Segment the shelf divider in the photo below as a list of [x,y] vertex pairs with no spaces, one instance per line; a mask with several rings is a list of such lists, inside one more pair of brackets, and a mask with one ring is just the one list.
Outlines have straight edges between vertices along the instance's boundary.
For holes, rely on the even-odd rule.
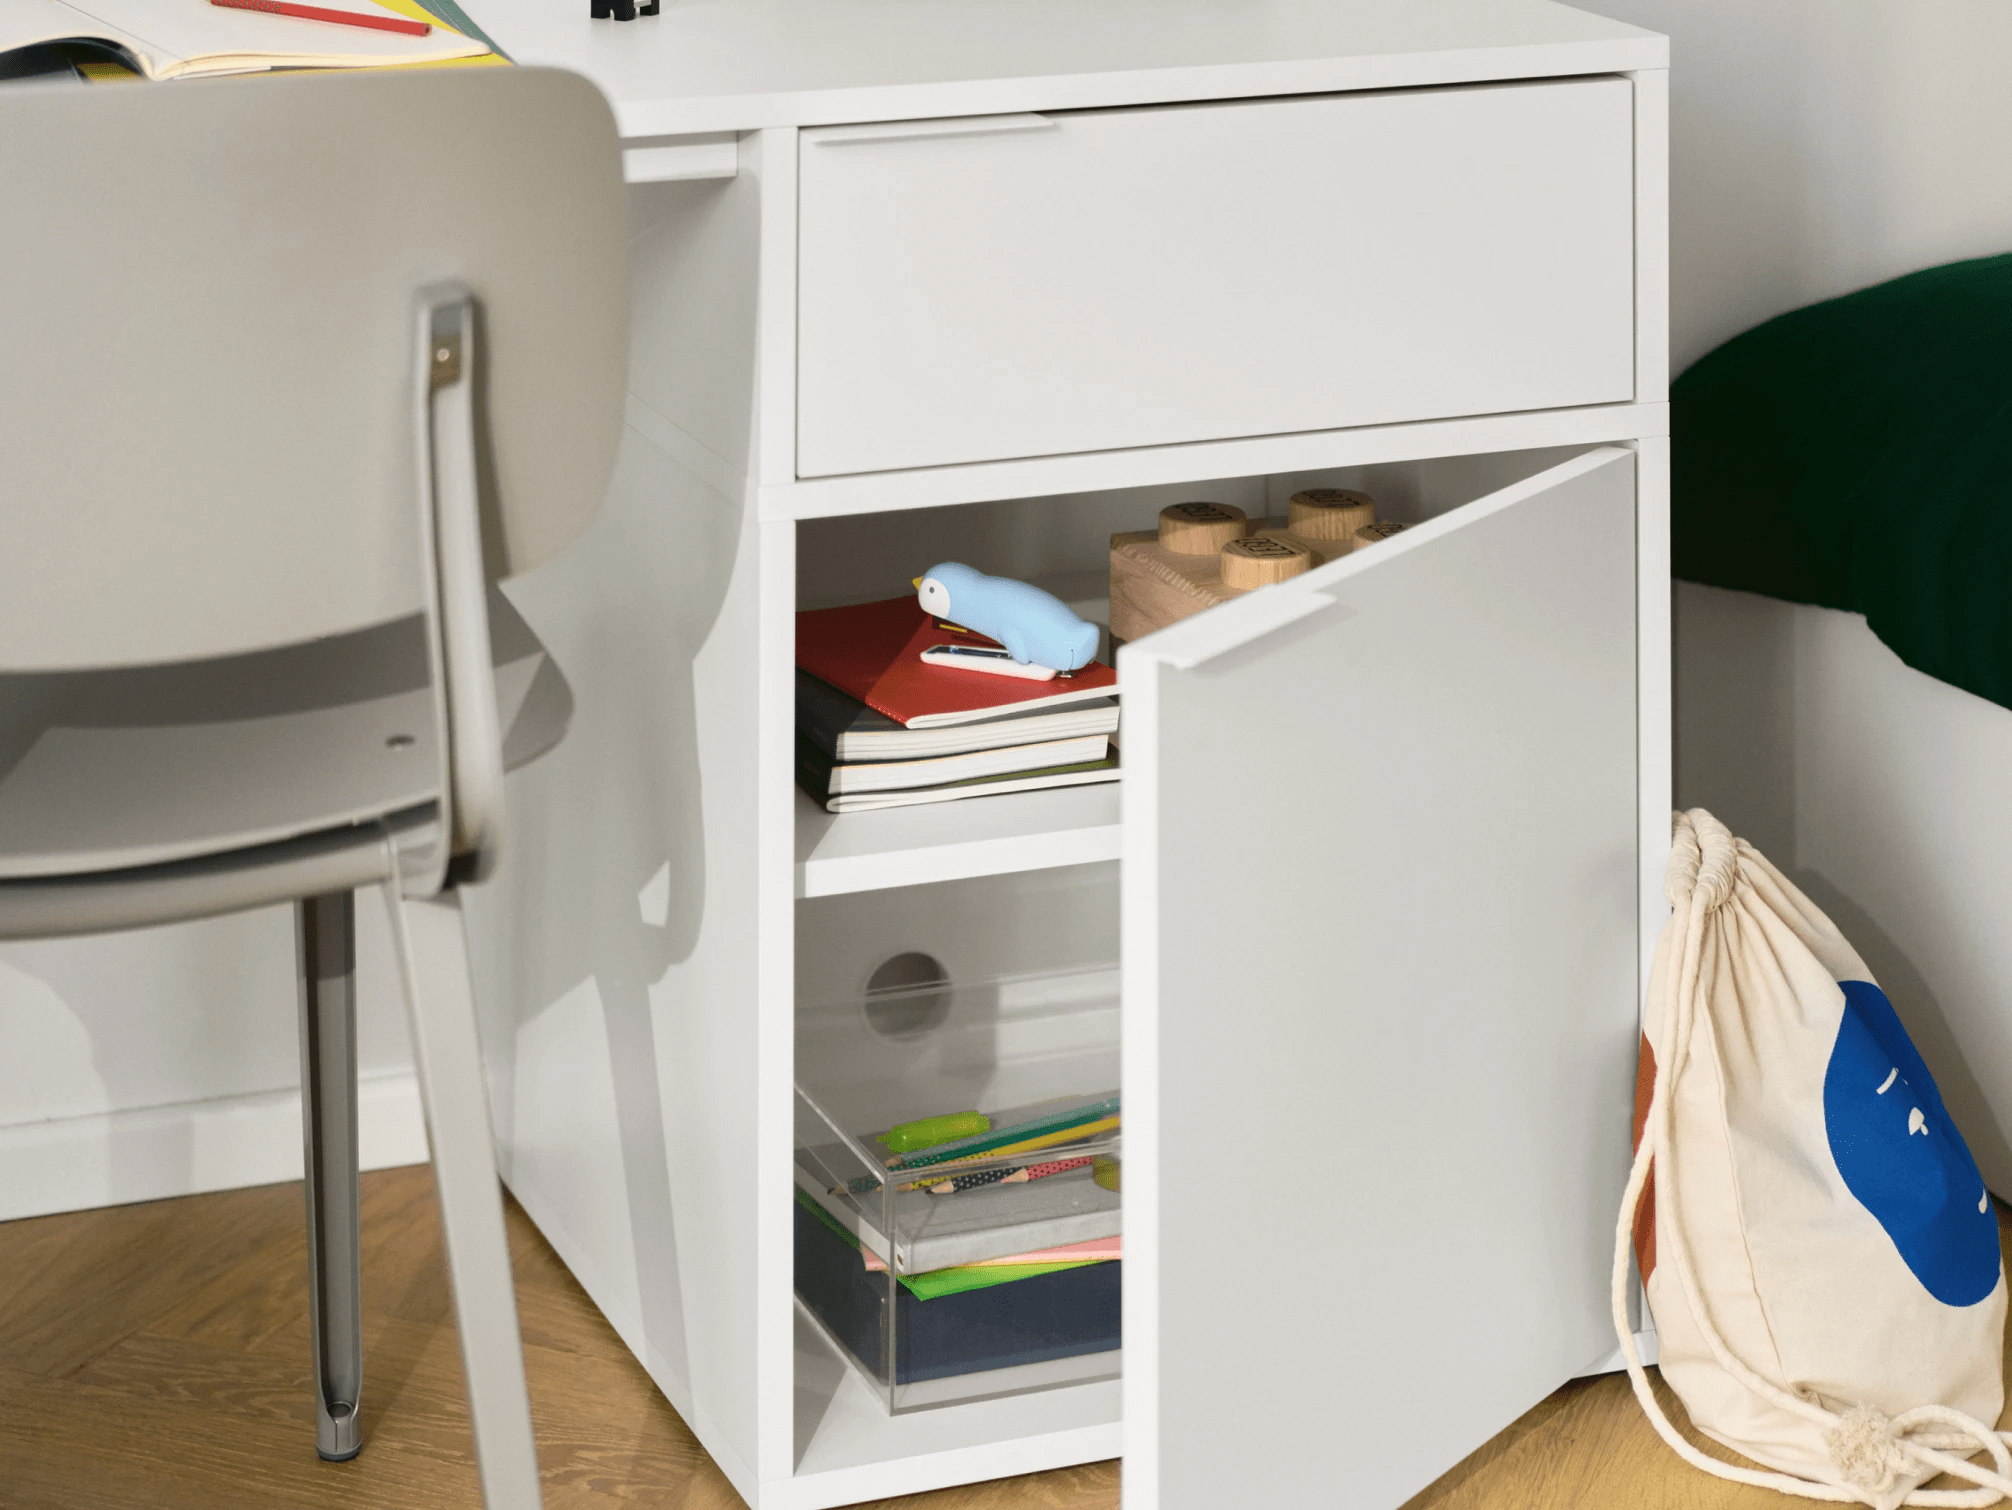
[[796,795],[796,896],[806,898],[1117,859],[1121,851],[1117,782],[1106,783],[838,815],[827,812],[800,791]]

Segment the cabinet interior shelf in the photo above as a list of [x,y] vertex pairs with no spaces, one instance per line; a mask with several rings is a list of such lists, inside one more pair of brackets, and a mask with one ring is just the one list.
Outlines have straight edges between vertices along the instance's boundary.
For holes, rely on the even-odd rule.
[[1118,782],[845,814],[830,814],[800,791],[796,795],[796,896],[807,898],[1118,859],[1121,851]]

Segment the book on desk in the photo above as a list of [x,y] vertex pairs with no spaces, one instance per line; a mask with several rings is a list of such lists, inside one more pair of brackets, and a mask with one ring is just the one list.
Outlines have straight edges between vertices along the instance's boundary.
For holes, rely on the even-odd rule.
[[215,6],[204,0],[0,0],[0,60],[68,61],[93,54],[123,64],[151,81],[211,77],[285,69],[333,69],[503,61],[486,43],[464,34],[408,0],[339,0],[343,8],[428,20],[433,30],[422,36]]

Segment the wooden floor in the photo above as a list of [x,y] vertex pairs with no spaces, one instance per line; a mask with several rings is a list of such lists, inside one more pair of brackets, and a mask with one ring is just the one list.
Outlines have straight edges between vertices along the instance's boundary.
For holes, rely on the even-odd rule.
[[[285,1185],[0,1224],[0,1505],[9,1510],[283,1510],[287,1507],[451,1507],[479,1505],[429,1172],[423,1167],[366,1175],[363,1196],[366,1370],[363,1455],[346,1465],[321,1464],[312,1448],[301,1189]],[[511,1233],[547,1506],[734,1510],[740,1500],[527,1220],[511,1206]],[[1643,1420],[1622,1375],[1568,1384],[1413,1500],[1405,1510],[1527,1510],[1620,1506],[1641,1510],[1785,1510],[1795,1500],[1708,1480],[1674,1460]],[[1116,1510],[1119,1467],[1105,1463],[883,1502],[891,1510]]]

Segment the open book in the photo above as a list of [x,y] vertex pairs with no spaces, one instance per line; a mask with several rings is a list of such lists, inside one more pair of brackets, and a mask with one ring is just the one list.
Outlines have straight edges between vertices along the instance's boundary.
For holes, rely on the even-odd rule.
[[[64,42],[104,46],[127,58],[146,77],[156,80],[253,72],[272,69],[365,67],[432,62],[486,54],[488,47],[437,23],[425,37],[213,5],[206,0],[0,0],[0,52]],[[366,0],[316,0],[328,8],[401,14]]]

